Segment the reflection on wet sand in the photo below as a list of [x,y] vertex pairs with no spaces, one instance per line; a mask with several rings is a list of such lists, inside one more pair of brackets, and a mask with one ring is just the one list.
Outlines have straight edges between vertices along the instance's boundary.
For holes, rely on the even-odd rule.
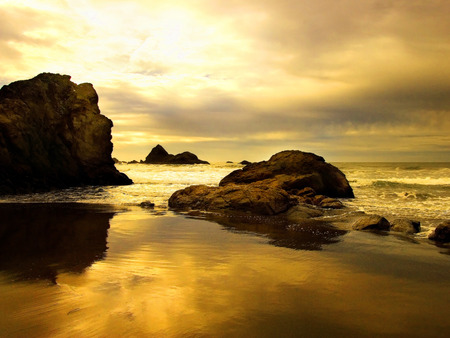
[[300,223],[293,223],[284,218],[275,216],[258,216],[231,214],[218,214],[210,213],[208,214],[190,214],[194,218],[201,218],[218,223],[227,229],[234,232],[249,232],[266,236],[269,240],[269,244],[298,250],[322,250],[322,246],[339,242],[339,237],[345,235],[347,231],[339,229],[328,223],[322,220],[306,219]]
[[115,213],[111,211],[100,210],[94,206],[89,207],[73,204],[0,204],[0,217],[2,221],[0,225],[0,270],[12,274],[15,279],[45,279],[55,283],[59,271],[68,271],[76,273],[81,273],[94,262],[104,258],[107,248],[107,232],[109,228],[109,222]]
[[[48,228],[46,239],[50,238],[56,224],[70,224],[78,230],[70,234],[77,240],[66,238],[67,229],[54,237],[59,239],[47,243],[42,253],[31,239],[23,241],[25,248],[14,250],[15,242],[8,243],[10,256],[14,258],[17,265],[33,262],[31,246],[36,257],[49,256],[45,264],[39,263],[57,274],[57,285],[49,285],[48,279],[11,281],[11,273],[27,274],[24,267],[14,268],[11,262],[0,273],[0,335],[11,337],[285,337],[295,336],[318,337],[439,337],[450,329],[447,316],[450,272],[448,256],[439,254],[435,246],[405,242],[394,236],[381,237],[370,233],[351,231],[344,237],[330,231],[327,224],[318,225],[327,240],[321,241],[313,236],[312,226],[281,223],[268,224],[264,219],[221,221],[224,225],[170,213],[162,217],[136,207],[113,215],[115,210],[59,210],[54,204],[49,212],[26,211],[22,224],[36,224],[32,229]],[[282,246],[293,232],[295,240],[288,243],[297,251]],[[8,212],[2,210],[0,217],[20,216],[20,212]],[[58,249],[52,252],[51,245],[61,242]],[[35,213],[40,215],[41,221],[33,220]],[[78,259],[69,258],[71,250]],[[88,223],[99,230],[87,229]],[[305,226],[296,232],[290,228]],[[79,251],[87,251],[85,257]]]

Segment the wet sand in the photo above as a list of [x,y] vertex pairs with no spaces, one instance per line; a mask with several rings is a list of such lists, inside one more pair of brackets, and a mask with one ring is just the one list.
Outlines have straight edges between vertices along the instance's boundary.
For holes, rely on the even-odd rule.
[[4,336],[16,337],[23,336],[201,336],[272,337],[276,336],[335,337],[351,336],[444,337],[449,332],[448,306],[450,299],[450,247],[439,247],[427,240],[401,235],[371,233],[339,230],[318,222],[291,224],[275,218],[247,217],[206,217],[199,215],[180,215],[168,211],[148,210],[135,207],[123,208],[102,205],[64,204],[0,204],[0,330]]

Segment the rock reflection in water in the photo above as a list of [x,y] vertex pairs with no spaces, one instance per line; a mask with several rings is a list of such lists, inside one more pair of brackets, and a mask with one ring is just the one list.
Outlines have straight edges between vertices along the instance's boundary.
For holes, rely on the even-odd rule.
[[68,271],[76,273],[81,273],[94,262],[104,258],[107,248],[107,232],[109,228],[109,222],[114,214],[113,209],[108,210],[104,207],[73,204],[0,204],[0,270],[12,274],[15,279],[46,279],[56,284],[58,271]]
[[347,230],[338,229],[329,223],[316,219],[306,219],[299,223],[293,223],[282,217],[278,216],[257,216],[234,214],[199,214],[195,215],[191,214],[190,217],[197,218],[201,218],[218,223],[230,231],[243,232],[249,232],[264,235],[269,239],[269,244],[298,250],[321,250],[322,246],[339,242],[339,237],[346,234]]

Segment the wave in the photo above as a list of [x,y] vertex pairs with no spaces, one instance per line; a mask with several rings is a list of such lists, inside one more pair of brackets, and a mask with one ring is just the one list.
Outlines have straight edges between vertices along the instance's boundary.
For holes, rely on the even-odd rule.
[[371,185],[375,187],[387,187],[396,188],[400,187],[411,188],[430,187],[442,189],[450,189],[450,180],[447,178],[405,178],[403,179],[396,179],[380,180],[372,181]]
[[421,166],[407,166],[405,167],[400,167],[397,169],[401,170],[405,170],[409,171],[420,170],[425,169]]
[[434,197],[434,195],[433,194],[421,193],[405,191],[401,191],[403,192],[396,192],[392,194],[394,196],[401,199],[406,200],[423,200],[423,201]]

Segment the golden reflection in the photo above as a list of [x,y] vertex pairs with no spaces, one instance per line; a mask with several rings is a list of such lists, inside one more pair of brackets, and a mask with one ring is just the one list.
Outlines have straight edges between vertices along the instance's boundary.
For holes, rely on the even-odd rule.
[[[448,266],[448,260],[424,245],[396,242],[395,237],[383,238],[361,234],[346,236],[340,244],[329,243],[322,251],[293,250],[268,244],[271,240],[260,226],[258,234],[249,229],[240,231],[202,220],[186,218],[182,216],[158,217],[138,208],[115,215],[108,230],[107,249],[104,259],[93,262],[91,266],[79,274],[69,270],[59,272],[56,279],[58,285],[49,287],[44,282],[11,282],[7,274],[0,272],[0,295],[2,303],[0,324],[5,334],[43,336],[215,336],[284,336],[301,333],[324,336],[416,335],[430,333],[428,328],[419,324],[433,320],[437,330],[445,327],[447,301],[441,296],[446,288],[441,278],[449,277],[448,269],[436,275],[435,268]],[[429,257],[424,261],[415,259],[424,252],[433,257],[435,266],[428,265]],[[389,253],[371,251],[381,241]],[[419,269],[428,281],[416,277]],[[398,268],[414,263],[414,269]]]

